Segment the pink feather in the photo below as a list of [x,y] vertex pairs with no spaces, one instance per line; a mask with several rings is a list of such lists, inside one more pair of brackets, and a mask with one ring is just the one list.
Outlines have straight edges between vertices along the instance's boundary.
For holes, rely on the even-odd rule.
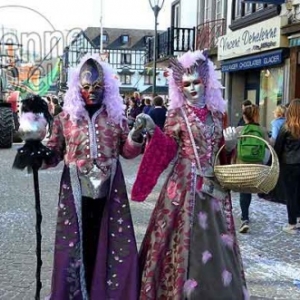
[[205,264],[212,258],[212,254],[208,251],[204,251],[202,254],[202,260],[203,264]]
[[189,299],[191,295],[194,290],[198,285],[198,283],[193,279],[188,279],[185,283],[183,288],[184,290],[184,292],[187,298]]
[[222,233],[221,238],[224,244],[228,247],[232,249],[233,248],[234,240],[232,235],[228,234],[223,234]]
[[223,283],[225,287],[229,286],[232,281],[232,275],[229,271],[225,270],[222,273],[222,277]]
[[207,221],[207,214],[203,212],[199,212],[198,216],[199,224],[204,230],[207,229],[208,226]]

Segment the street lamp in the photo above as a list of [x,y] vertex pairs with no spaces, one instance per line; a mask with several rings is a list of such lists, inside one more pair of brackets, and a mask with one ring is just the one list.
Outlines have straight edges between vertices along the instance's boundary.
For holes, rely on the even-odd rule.
[[149,0],[149,3],[154,13],[155,21],[154,43],[153,51],[154,55],[153,60],[153,91],[152,89],[153,96],[155,95],[156,91],[156,67],[157,61],[156,63],[157,55],[157,46],[158,42],[157,27],[158,23],[157,22],[158,15],[160,11],[163,6],[164,2],[164,0]]

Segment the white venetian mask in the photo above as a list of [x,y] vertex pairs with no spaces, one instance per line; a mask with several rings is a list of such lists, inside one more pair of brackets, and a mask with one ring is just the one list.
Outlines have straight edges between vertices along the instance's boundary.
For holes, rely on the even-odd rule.
[[203,84],[201,79],[197,73],[197,72],[192,73],[194,74],[189,74],[185,73],[182,78],[182,83],[183,93],[187,99],[188,102],[193,105],[198,105],[205,104],[204,101],[204,96],[205,88]]

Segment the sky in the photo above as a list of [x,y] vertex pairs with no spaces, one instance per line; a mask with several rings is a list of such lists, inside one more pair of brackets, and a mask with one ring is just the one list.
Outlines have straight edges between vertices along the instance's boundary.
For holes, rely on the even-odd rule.
[[[30,52],[40,53],[44,57],[52,47],[54,56],[60,55],[65,46],[69,44],[77,32],[90,26],[95,27],[100,27],[101,5],[101,0],[25,0],[10,0],[0,0],[0,37],[3,42],[3,35],[6,42],[8,37],[2,27],[15,29],[20,34],[12,39],[14,43],[22,44],[24,49],[28,48]],[[103,0],[103,27],[125,28],[154,29],[154,15],[148,0]],[[171,4],[172,0],[165,0],[164,5],[159,14],[158,24],[158,30],[165,30],[170,26]],[[52,37],[58,37],[59,41],[57,44]]]
[[[73,28],[85,28],[89,26],[99,26],[100,22],[101,9],[100,0],[25,0],[0,0],[0,26],[15,28],[21,31],[29,32],[33,31],[37,32],[51,29],[52,25],[57,30],[69,30]],[[103,0],[103,23],[104,27],[112,27],[133,28],[150,29],[154,27],[154,15],[149,4],[149,0]],[[164,5],[159,15],[159,29],[165,30],[168,27],[170,22],[171,0],[165,0]]]

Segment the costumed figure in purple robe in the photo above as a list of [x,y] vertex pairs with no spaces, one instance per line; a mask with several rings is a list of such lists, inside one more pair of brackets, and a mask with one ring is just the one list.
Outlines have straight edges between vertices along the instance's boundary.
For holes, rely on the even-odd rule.
[[119,160],[120,155],[126,158],[134,158],[141,153],[143,142],[143,136],[141,131],[135,130],[129,131],[124,113],[123,101],[119,93],[119,83],[112,69],[108,64],[101,61],[99,56],[85,56],[78,67],[71,72],[67,91],[64,100],[63,111],[54,118],[52,133],[46,146],[56,154],[50,163],[42,168],[54,167],[63,159],[64,165],[60,186],[51,293],[48,299],[55,300],[96,300],[119,299],[134,300],[138,299],[139,288],[138,279],[138,260],[137,249],[129,204],[122,170]]
[[[197,51],[186,53],[177,59],[171,59],[169,73],[170,104],[163,132],[156,126],[148,115],[142,114],[137,117],[135,127],[146,129],[151,137],[145,151],[132,192],[132,199],[136,201],[144,201],[151,192],[163,170],[173,161],[173,165],[161,192],[152,215],[140,250],[141,284],[140,300],[170,299],[175,300],[191,299],[196,300],[249,300],[238,243],[236,239],[231,200],[229,192],[222,189],[215,178],[213,167],[217,152],[224,143],[223,128],[226,104],[222,97],[221,91],[222,87],[218,80],[213,64],[208,58],[206,52]],[[221,163],[225,163],[229,155],[224,150],[220,156]]]

